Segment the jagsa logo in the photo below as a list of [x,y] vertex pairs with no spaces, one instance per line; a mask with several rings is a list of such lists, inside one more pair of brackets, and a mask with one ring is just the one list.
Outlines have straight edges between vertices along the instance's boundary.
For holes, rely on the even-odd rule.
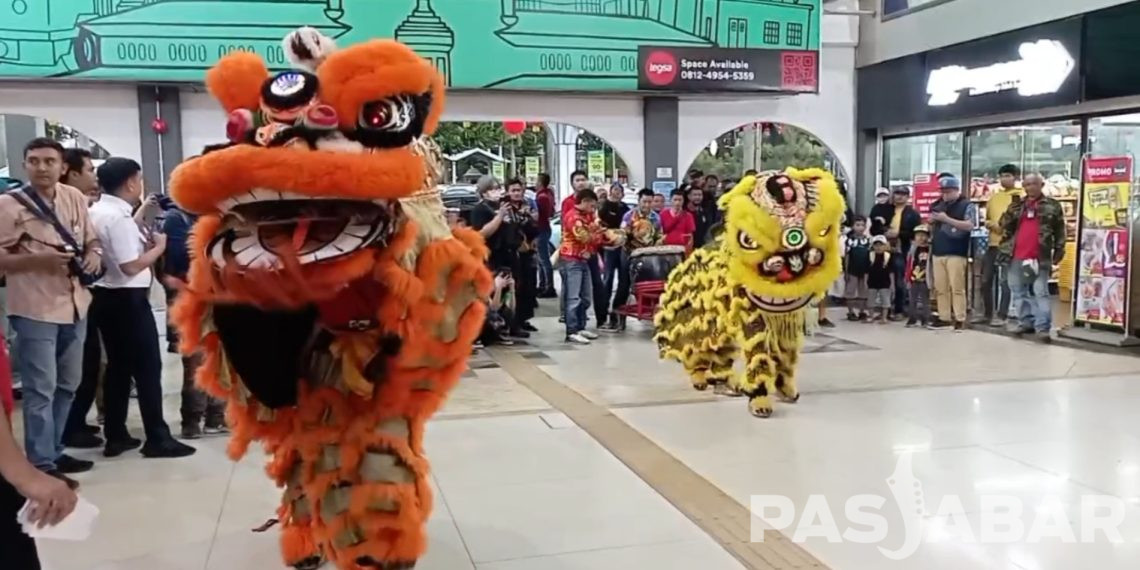
[[672,53],[665,51],[656,51],[649,54],[645,63],[645,72],[647,80],[654,85],[663,86],[671,84],[677,76],[678,67],[676,59]]

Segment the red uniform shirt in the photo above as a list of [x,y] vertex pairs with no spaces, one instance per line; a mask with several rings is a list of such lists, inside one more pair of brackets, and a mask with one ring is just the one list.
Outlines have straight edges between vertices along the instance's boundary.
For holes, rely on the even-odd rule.
[[1040,243],[1039,239],[1040,231],[1040,219],[1037,209],[1038,201],[1027,199],[1023,208],[1014,243],[1013,256],[1015,260],[1029,260],[1038,258]]
[[679,215],[675,215],[671,209],[666,209],[660,213],[662,229],[665,235],[663,243],[667,245],[675,245],[688,246],[692,240],[693,235],[696,230],[696,225],[692,213],[684,210]]
[[572,211],[575,209],[576,205],[575,195],[570,193],[562,202],[560,208],[561,216],[564,221]]

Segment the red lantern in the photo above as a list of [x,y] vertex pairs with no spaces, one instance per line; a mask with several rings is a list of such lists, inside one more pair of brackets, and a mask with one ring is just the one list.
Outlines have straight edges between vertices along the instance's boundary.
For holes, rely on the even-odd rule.
[[505,132],[510,135],[515,136],[522,134],[526,128],[526,121],[512,120],[510,121],[505,121],[502,123],[502,127]]
[[156,133],[160,135],[165,134],[168,130],[168,125],[164,119],[160,118],[157,118],[152,121],[151,126],[152,130]]

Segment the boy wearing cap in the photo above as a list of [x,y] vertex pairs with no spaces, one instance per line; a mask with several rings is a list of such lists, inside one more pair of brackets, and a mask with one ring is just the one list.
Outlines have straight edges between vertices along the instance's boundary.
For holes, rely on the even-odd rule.
[[862,216],[855,216],[852,229],[846,237],[844,263],[844,296],[847,309],[847,320],[852,321],[859,321],[866,320],[867,316],[866,310],[868,293],[867,278],[870,263],[871,239],[867,234],[867,219]]
[[894,267],[892,261],[892,257],[887,238],[881,234],[872,238],[872,248],[867,277],[867,283],[873,320],[881,324],[885,324],[891,308],[894,286]]
[[930,250],[929,241],[929,227],[925,224],[919,224],[914,231],[914,241],[906,257],[905,276],[910,300],[908,320],[905,326],[910,327],[918,325],[928,326],[930,318],[930,292],[928,280],[929,276]]
[[931,206],[931,257],[939,318],[930,324],[930,329],[941,330],[953,327],[956,332],[964,329],[967,315],[966,279],[972,229],[976,227],[978,218],[976,206],[966,197],[962,195],[959,178],[951,175],[939,178],[940,189],[942,197]]

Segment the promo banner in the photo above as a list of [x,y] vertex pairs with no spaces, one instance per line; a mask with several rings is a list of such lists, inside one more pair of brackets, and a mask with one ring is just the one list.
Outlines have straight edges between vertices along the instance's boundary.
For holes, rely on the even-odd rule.
[[922,217],[925,222],[928,218],[931,210],[931,205],[941,197],[941,192],[939,186],[939,182],[936,174],[915,174],[913,181],[913,185],[912,202],[913,206]]
[[597,184],[604,182],[605,178],[605,152],[601,150],[592,150],[588,152],[587,173],[590,180]]
[[535,156],[527,156],[525,159],[525,173],[526,181],[528,186],[533,186],[537,183],[540,167],[539,157]]
[[1133,157],[1090,157],[1085,161],[1081,199],[1081,231],[1078,244],[1079,259],[1074,320],[1079,322],[1090,323],[1118,328],[1123,331],[1127,317],[1130,233],[1129,203],[1133,176]]

